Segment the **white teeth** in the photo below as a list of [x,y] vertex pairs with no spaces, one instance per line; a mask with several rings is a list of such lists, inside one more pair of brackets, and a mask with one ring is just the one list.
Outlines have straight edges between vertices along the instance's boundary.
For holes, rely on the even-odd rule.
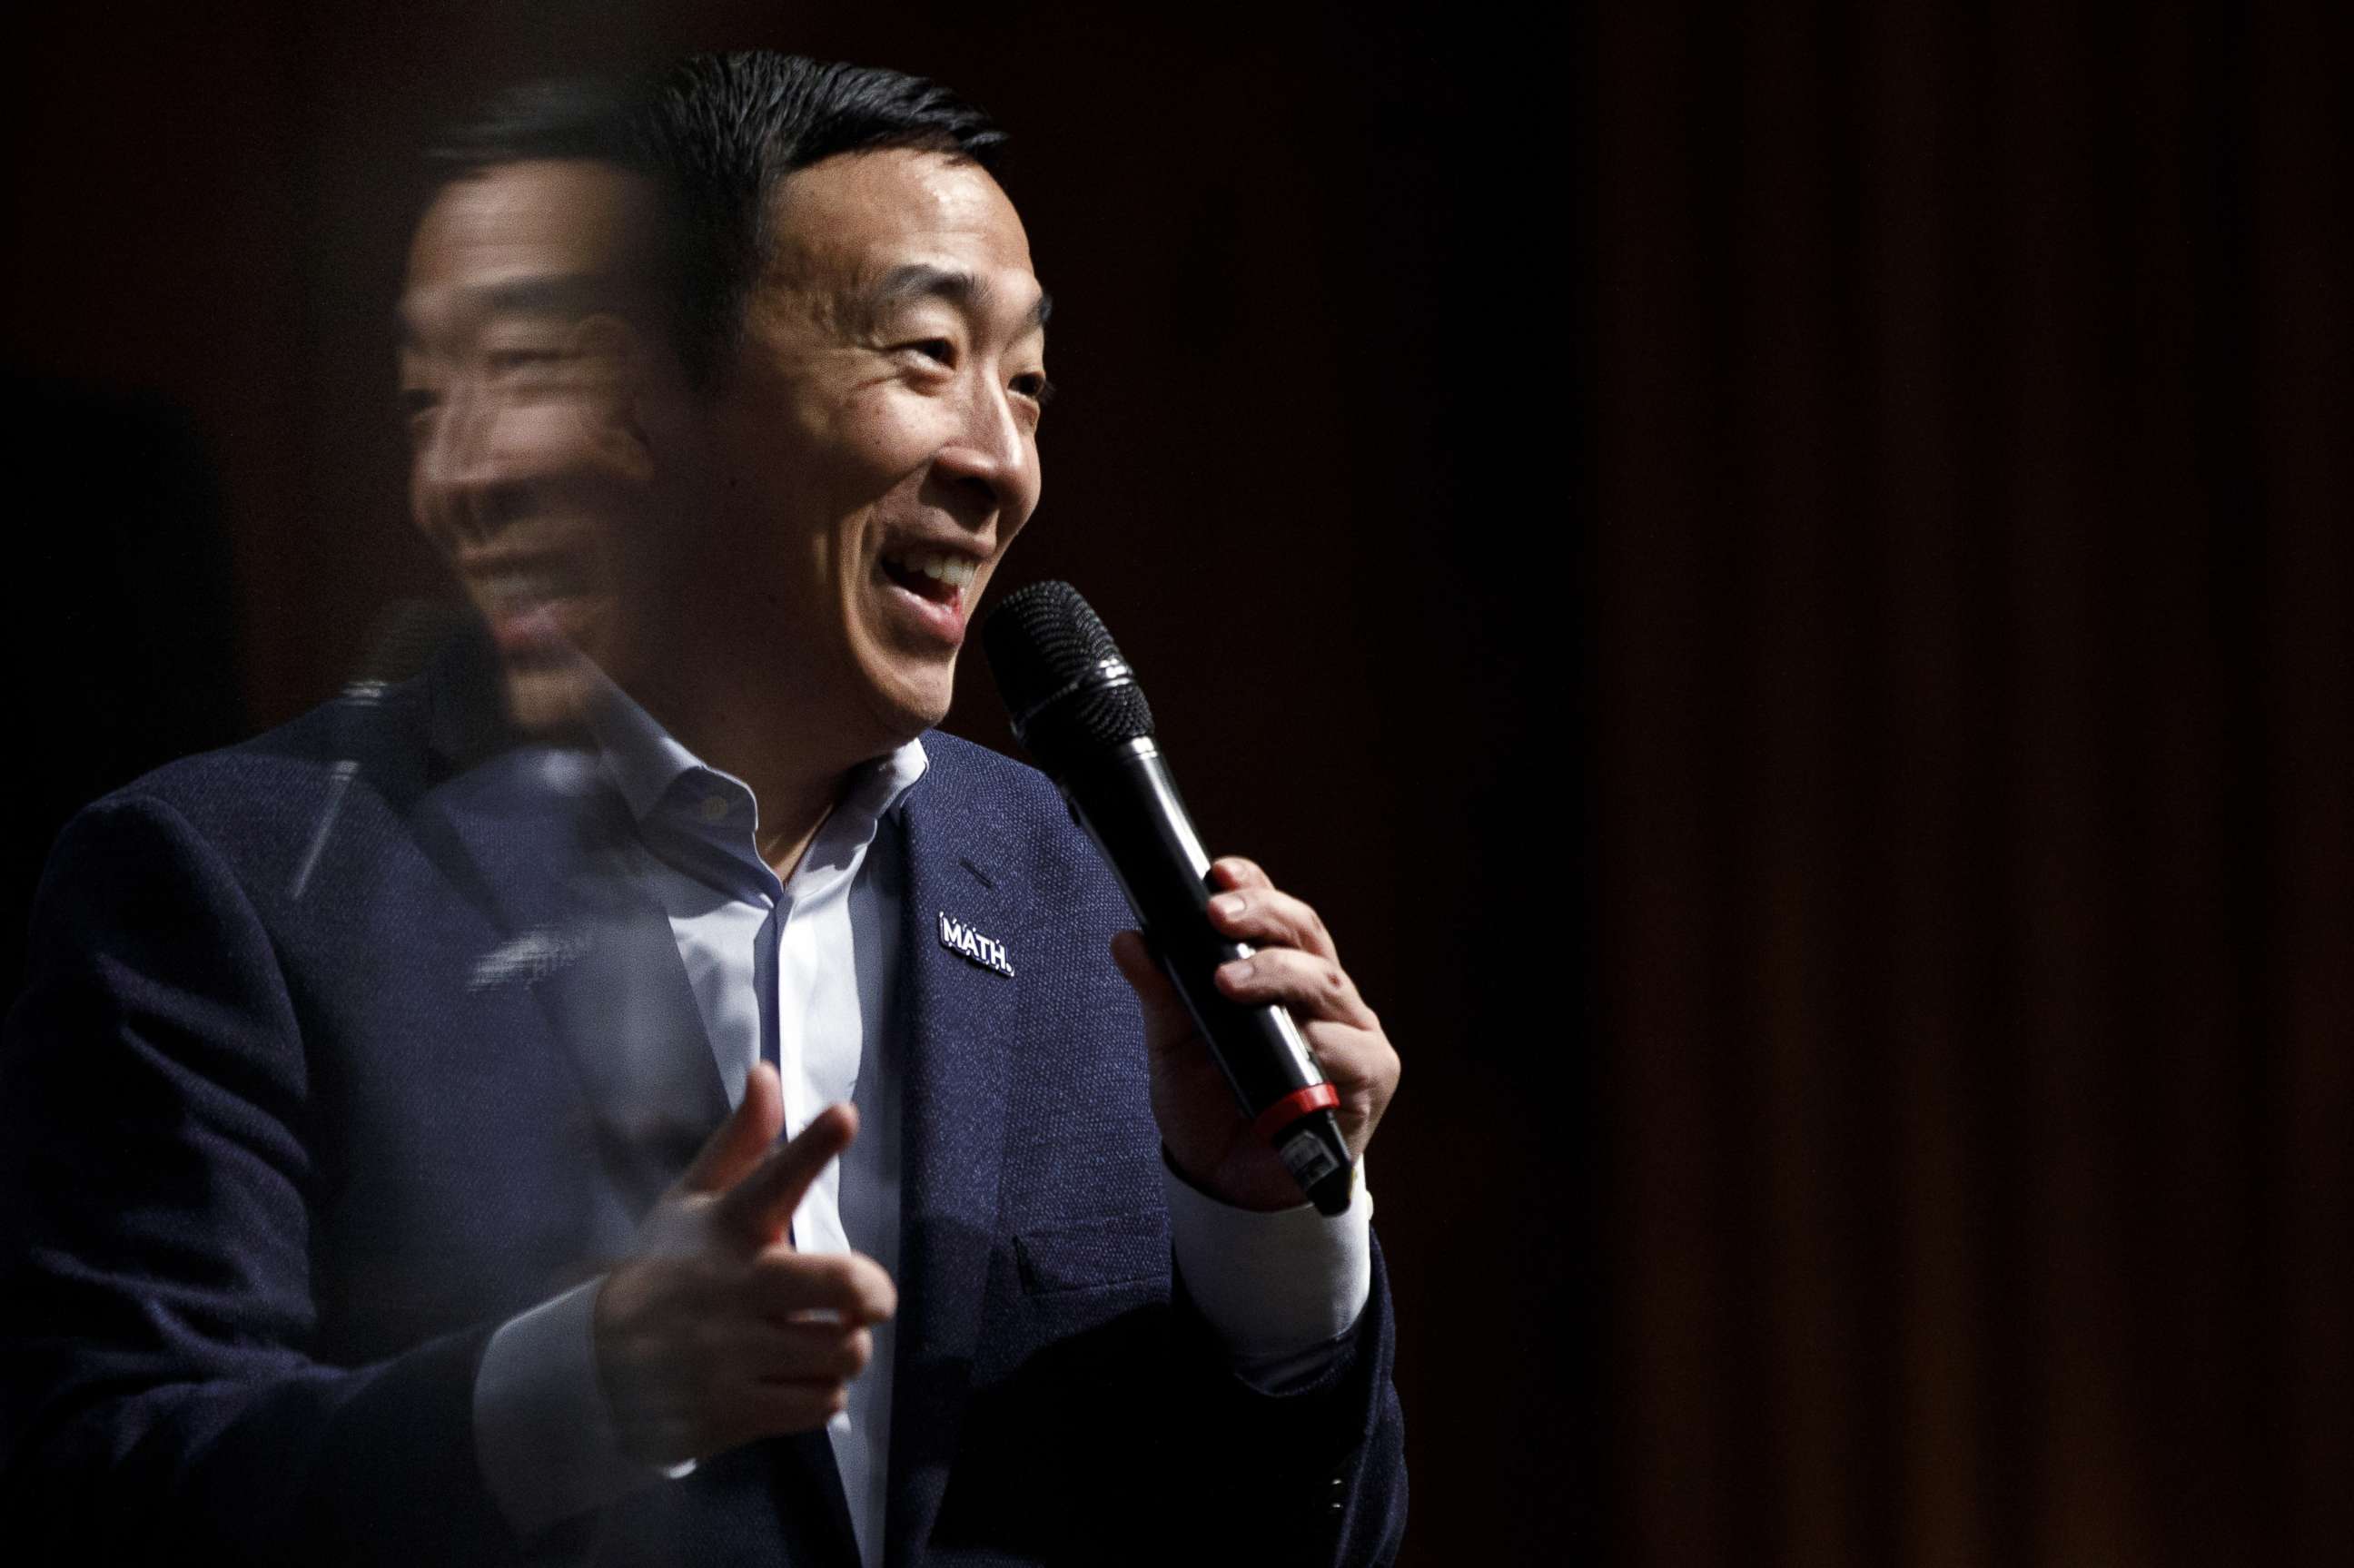
[[960,556],[934,553],[919,556],[888,557],[893,565],[904,571],[917,573],[960,588],[970,585],[978,574],[978,564]]

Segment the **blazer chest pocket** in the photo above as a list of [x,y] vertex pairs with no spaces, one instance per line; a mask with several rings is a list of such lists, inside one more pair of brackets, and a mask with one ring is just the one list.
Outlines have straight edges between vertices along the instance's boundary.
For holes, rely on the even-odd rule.
[[1094,1219],[1078,1224],[1017,1233],[1013,1244],[1023,1293],[1034,1296],[1160,1280],[1169,1270],[1169,1243],[1165,1219],[1158,1211]]

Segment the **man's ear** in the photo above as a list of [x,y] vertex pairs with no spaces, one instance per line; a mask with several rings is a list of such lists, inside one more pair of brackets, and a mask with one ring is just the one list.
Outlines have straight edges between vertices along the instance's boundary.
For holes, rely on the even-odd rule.
[[654,470],[649,402],[662,394],[661,374],[653,344],[625,318],[607,312],[586,317],[574,327],[569,346],[575,363],[581,366],[590,389],[588,412],[598,450],[619,474],[641,483],[650,481]]

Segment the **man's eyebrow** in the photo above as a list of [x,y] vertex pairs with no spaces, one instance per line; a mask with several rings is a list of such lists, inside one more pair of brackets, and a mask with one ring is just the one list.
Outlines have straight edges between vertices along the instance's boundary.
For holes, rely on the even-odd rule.
[[[524,276],[461,286],[453,291],[456,302],[467,314],[488,320],[508,317],[553,318],[568,322],[616,307],[615,291],[610,281],[585,271]],[[404,341],[413,341],[419,335],[412,311],[405,300],[395,313]]]
[[576,318],[612,307],[613,292],[609,281],[588,273],[546,275],[504,280],[470,291],[470,297],[491,314],[543,315]]
[[[989,283],[970,272],[923,263],[907,263],[888,270],[869,295],[868,305],[878,314],[915,299],[937,298],[961,308],[978,311],[986,307],[994,293]],[[1023,323],[1025,327],[1044,327],[1052,312],[1052,297],[1043,291]]]

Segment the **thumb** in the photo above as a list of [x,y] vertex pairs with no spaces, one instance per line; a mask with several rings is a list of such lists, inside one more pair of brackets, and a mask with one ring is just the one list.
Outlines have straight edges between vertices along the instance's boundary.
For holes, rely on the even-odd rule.
[[781,1131],[783,1116],[780,1087],[775,1067],[765,1062],[755,1065],[747,1080],[744,1096],[736,1108],[706,1141],[681,1180],[681,1190],[702,1194],[722,1193],[735,1187],[753,1170]]
[[825,1166],[852,1143],[858,1126],[857,1111],[846,1102],[826,1107],[793,1140],[773,1150],[762,1163],[721,1197],[713,1213],[717,1222],[758,1246],[769,1245],[784,1234],[808,1190]]

